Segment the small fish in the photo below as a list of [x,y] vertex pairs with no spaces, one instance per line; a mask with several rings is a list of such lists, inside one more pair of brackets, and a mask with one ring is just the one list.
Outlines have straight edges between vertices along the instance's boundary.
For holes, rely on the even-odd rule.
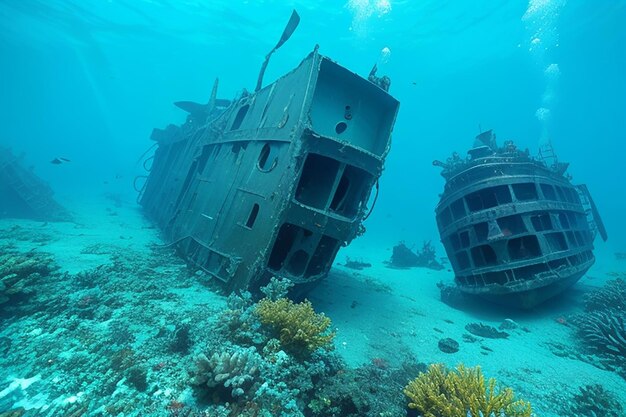
[[71,162],[69,159],[61,157],[57,157],[50,161],[50,163],[57,165],[59,165],[63,163],[70,162]]

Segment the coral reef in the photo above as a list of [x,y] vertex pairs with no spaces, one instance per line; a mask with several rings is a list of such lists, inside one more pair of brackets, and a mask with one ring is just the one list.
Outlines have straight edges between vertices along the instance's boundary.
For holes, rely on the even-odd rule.
[[226,340],[230,340],[232,343],[244,345],[260,345],[267,341],[267,337],[262,333],[261,326],[256,310],[256,304],[253,302],[251,293],[246,291],[240,294],[231,294],[227,299],[227,308],[220,314],[217,326],[218,330]]
[[397,368],[390,368],[385,361],[373,359],[372,363],[355,369],[346,368],[322,382],[315,396],[307,405],[307,416],[318,417],[362,417],[366,416],[387,417],[406,416],[406,405],[402,391],[404,381],[409,380],[413,375],[426,370],[426,366],[412,361],[407,361]]
[[436,270],[440,270],[443,269],[443,265],[437,261],[436,252],[430,241],[425,241],[422,246],[421,250],[414,252],[403,242],[399,242],[393,249],[392,255],[390,261],[386,263],[392,268],[399,268],[399,269],[415,267],[424,267]]
[[328,379],[345,367],[336,354],[331,352],[333,333],[329,332],[330,319],[321,314],[316,314],[308,301],[296,304],[284,297],[290,286],[288,281],[272,279],[267,286],[260,289],[267,297],[254,304],[250,293],[234,294],[228,298],[226,310],[221,314],[216,334],[218,343],[209,344],[209,354],[199,355],[195,370],[191,370],[192,380],[198,398],[209,398],[213,405],[204,410],[212,416],[222,406],[232,415],[261,417],[265,416],[302,417],[307,405]]
[[186,323],[176,325],[172,338],[170,342],[170,348],[172,352],[183,353],[187,353],[192,345],[192,342],[190,332],[191,326]]
[[588,347],[600,353],[620,357],[626,360],[626,313],[618,313],[614,315],[610,313],[601,311],[595,311],[577,317],[574,322],[578,329],[578,333]]
[[610,310],[626,312],[626,281],[621,278],[616,278],[618,279],[608,281],[603,287],[589,293],[585,297],[585,310],[589,312]]
[[264,294],[267,299],[274,301],[278,300],[278,299],[287,297],[288,292],[294,285],[292,281],[283,278],[279,279],[272,277],[267,285],[261,288],[260,291]]
[[298,355],[305,355],[311,353],[319,348],[332,349],[332,343],[335,333],[330,330],[331,320],[323,314],[317,314],[308,300],[297,304],[286,298],[282,298],[275,301],[265,298],[258,302],[256,310],[262,324],[270,326],[280,341],[283,348],[291,353]]
[[585,312],[572,317],[571,321],[580,340],[588,350],[598,356],[589,356],[586,360],[603,369],[608,369],[626,377],[626,282],[620,277],[607,282],[605,286],[587,294],[585,298]]
[[422,373],[405,387],[404,393],[409,399],[408,408],[415,409],[424,417],[439,417],[488,416],[494,415],[508,417],[530,417],[532,413],[531,404],[522,400],[516,400],[513,391],[509,388],[499,388],[496,380],[492,378],[486,382],[480,367],[467,368],[460,364],[455,370],[447,370],[443,364],[436,364],[430,366],[426,373]]
[[45,253],[33,251],[22,253],[11,249],[7,246],[3,246],[0,250],[0,306],[8,302],[12,299],[31,294],[34,290],[34,285],[44,277],[48,276],[58,269],[51,256]]
[[147,390],[148,386],[147,378],[148,376],[147,370],[138,366],[136,366],[129,369],[127,373],[127,378],[128,382],[138,390],[142,392]]
[[590,416],[605,417],[622,417],[624,414],[624,409],[620,402],[612,392],[608,391],[601,385],[595,384],[593,385],[587,385],[579,387],[579,392],[574,395],[571,401],[566,404],[561,411],[561,415],[570,415],[574,417],[586,417]]
[[220,353],[215,353],[208,359],[203,353],[197,357],[196,362],[197,368],[191,382],[195,385],[214,387],[222,386],[230,390],[230,394],[235,398],[243,396],[252,386],[259,374],[259,367],[262,360],[254,347],[238,349],[232,352],[225,351]]

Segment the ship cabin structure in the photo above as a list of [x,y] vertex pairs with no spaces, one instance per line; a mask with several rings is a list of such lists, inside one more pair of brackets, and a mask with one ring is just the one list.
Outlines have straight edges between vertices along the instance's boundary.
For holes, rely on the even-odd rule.
[[191,264],[222,283],[227,290],[256,289],[274,276],[290,279],[300,288],[308,288],[327,274],[339,249],[363,231],[362,223],[372,190],[382,172],[399,103],[380,87],[319,54],[317,48],[296,68],[276,81],[253,93],[244,92],[234,101],[216,99],[217,82],[209,104],[202,106],[187,102],[176,103],[190,113],[185,124],[153,130],[152,138],[158,145],[149,175],[140,198],[141,205],[162,230],[166,238]]
[[487,131],[477,137],[475,147],[468,152],[468,159],[462,159],[456,153],[444,163],[435,160],[434,164],[443,168],[442,175],[447,181],[435,212],[441,239],[455,273],[455,281],[462,292],[482,297],[499,303],[522,308],[531,308],[559,294],[579,280],[594,263],[594,237],[597,230],[606,241],[606,232],[586,185],[572,185],[566,171],[568,164],[560,163],[553,154],[550,158],[532,158],[527,151],[518,150],[512,141],[507,141],[503,147],[498,147],[493,132]]

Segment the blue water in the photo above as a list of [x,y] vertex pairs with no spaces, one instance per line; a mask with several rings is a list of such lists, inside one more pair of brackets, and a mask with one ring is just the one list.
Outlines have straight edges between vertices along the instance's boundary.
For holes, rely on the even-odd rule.
[[[294,67],[319,43],[320,52],[365,78],[374,63],[392,80],[390,92],[401,103],[375,209],[365,225],[369,236],[391,245],[400,240],[415,243],[439,239],[433,212],[445,182],[431,162],[468,149],[478,132],[493,128],[499,140],[512,139],[534,154],[540,145],[550,140],[561,160],[570,162],[574,182],[587,184],[603,217],[610,238],[606,244],[596,239],[598,259],[613,263],[616,252],[626,252],[626,27],[626,0],[553,0],[456,2],[393,0],[305,1],[95,0],[73,1],[0,0],[0,143],[22,154],[39,175],[49,181],[60,200],[75,202],[108,192],[134,201],[133,177],[144,173],[138,159],[148,147],[152,128],[185,121],[186,114],[171,104],[180,100],[207,102],[214,77],[220,77],[220,97],[231,98],[243,89],[253,90],[263,57],[274,46],[293,8],[297,9],[302,21],[292,38],[273,56],[264,78],[267,84]],[[73,162],[56,166],[48,162],[61,155]]]

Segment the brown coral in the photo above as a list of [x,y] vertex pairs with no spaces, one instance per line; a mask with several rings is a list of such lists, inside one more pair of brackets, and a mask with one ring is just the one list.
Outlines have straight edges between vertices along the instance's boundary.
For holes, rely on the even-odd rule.
[[256,310],[262,324],[270,326],[276,333],[284,349],[296,354],[308,354],[319,348],[332,349],[332,343],[335,333],[329,330],[332,321],[323,314],[317,314],[308,300],[297,304],[286,298],[282,298],[275,301],[265,298],[258,302]]
[[0,305],[8,302],[11,297],[21,294],[26,294],[32,291],[33,283],[43,276],[47,276],[58,268],[54,263],[50,255],[43,253],[31,251],[24,253],[19,253],[8,249],[5,253],[0,254]]

